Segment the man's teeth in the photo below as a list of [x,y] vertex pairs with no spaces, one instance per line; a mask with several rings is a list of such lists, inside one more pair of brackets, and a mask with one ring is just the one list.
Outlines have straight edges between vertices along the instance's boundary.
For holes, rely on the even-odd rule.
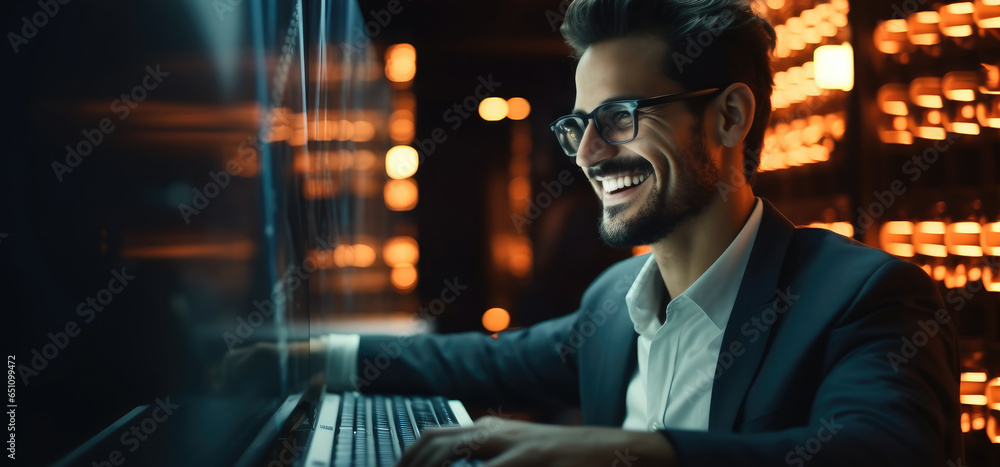
[[647,175],[639,175],[637,176],[628,176],[602,180],[603,187],[605,192],[609,193],[620,190],[627,187],[637,186],[647,179]]

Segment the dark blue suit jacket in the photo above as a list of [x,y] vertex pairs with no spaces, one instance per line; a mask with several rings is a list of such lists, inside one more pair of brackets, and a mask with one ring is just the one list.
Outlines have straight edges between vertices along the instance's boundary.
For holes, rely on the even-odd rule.
[[[766,201],[762,221],[723,340],[714,381],[691,382],[691,387],[712,391],[708,432],[663,429],[676,448],[680,465],[701,466],[761,465],[860,466],[961,466],[963,458],[958,397],[959,370],[956,332],[933,282],[919,267],[825,230],[796,228]],[[621,426],[625,416],[625,389],[636,368],[636,335],[623,299],[647,256],[627,259],[607,269],[588,289],[577,312],[494,338],[477,333],[399,338],[370,336],[361,338],[358,385],[363,391],[440,394],[491,407],[579,404],[585,425]]]

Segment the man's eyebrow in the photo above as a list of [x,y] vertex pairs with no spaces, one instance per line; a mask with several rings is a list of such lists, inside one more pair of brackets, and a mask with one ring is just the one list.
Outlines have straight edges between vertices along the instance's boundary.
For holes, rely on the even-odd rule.
[[[628,100],[636,100],[644,98],[638,95],[624,95],[622,96],[617,96],[606,99],[598,105],[602,105],[610,102]],[[575,108],[572,112],[572,114],[577,115],[583,115],[587,113],[581,109]]]

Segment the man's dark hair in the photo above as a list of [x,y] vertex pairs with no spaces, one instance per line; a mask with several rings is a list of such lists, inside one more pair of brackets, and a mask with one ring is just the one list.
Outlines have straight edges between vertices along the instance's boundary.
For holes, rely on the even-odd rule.
[[764,136],[770,115],[773,74],[770,57],[776,41],[775,31],[765,19],[755,13],[749,0],[575,0],[567,10],[561,33],[579,58],[589,46],[607,40],[628,36],[648,34],[665,39],[670,49],[669,56],[664,57],[662,70],[665,76],[680,83],[688,90],[718,87],[723,89],[737,82],[745,83],[754,94],[756,102],[753,124],[745,140],[745,173],[750,180],[759,165]]

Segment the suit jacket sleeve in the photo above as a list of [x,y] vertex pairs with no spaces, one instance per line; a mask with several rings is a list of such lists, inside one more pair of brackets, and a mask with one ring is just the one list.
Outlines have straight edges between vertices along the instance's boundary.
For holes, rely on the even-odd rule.
[[495,407],[505,404],[512,406],[563,405],[579,405],[576,353],[566,351],[564,345],[572,336],[579,313],[573,313],[522,329],[500,333],[497,338],[474,332],[445,335],[421,335],[406,337],[362,336],[359,349],[357,378],[353,385],[364,392],[428,395],[441,395],[478,406]]
[[891,465],[948,467],[961,465],[962,448],[958,420],[958,362],[955,330],[932,281],[918,267],[893,258],[877,269],[867,281],[838,320],[832,323],[828,339],[824,344],[826,360],[815,364],[821,366],[824,377],[811,407],[809,422],[806,426],[759,433],[712,431],[706,432],[667,430],[662,432],[676,447],[680,466],[776,465],[843,466]]

